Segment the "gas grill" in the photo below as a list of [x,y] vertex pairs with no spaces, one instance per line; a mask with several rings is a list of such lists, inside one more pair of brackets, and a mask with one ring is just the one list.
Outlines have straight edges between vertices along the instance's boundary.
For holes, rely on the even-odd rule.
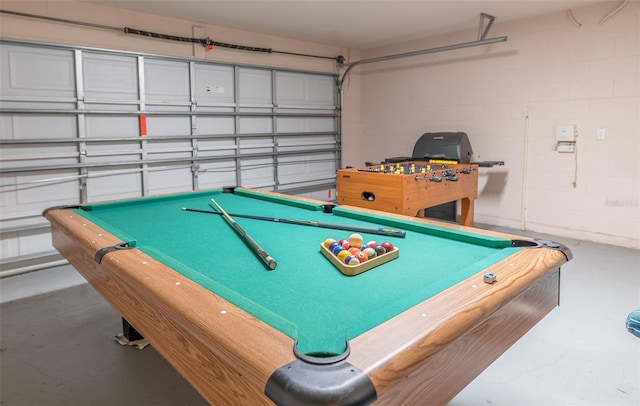
[[[409,161],[435,161],[439,163],[446,163],[473,164],[482,167],[492,167],[496,165],[504,165],[504,161],[494,161],[470,162],[473,152],[468,135],[464,132],[426,132],[415,143],[411,157],[400,157],[386,158],[383,163],[391,164]],[[425,209],[424,216],[451,221],[455,221],[457,214],[457,201],[446,203]]]
[[504,165],[504,161],[493,161],[471,162],[473,152],[468,135],[464,132],[426,132],[415,143],[411,157],[394,157],[385,159],[384,163],[396,163],[415,160],[429,160],[450,161],[462,164],[474,164],[480,167],[491,167],[497,165]]
[[440,132],[436,133],[425,133],[419,138],[414,147],[412,155],[412,160],[451,160],[459,162],[457,163],[469,164],[473,153],[469,139],[466,133],[462,132]]

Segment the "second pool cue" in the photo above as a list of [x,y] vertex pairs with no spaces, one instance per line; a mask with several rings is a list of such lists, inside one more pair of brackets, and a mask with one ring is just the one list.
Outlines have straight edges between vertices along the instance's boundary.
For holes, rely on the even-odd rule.
[[232,227],[245,242],[267,266],[270,270],[274,270],[277,265],[276,261],[250,236],[246,233],[230,215],[212,198],[211,201],[221,213],[224,218]]
[[[402,230],[377,227],[371,227],[351,225],[326,223],[307,220],[298,220],[242,214],[233,214],[229,213],[230,216],[257,220],[274,222],[323,228],[335,229],[355,232],[375,234],[405,238],[406,234],[406,231]],[[195,209],[183,207],[182,210],[200,213],[222,215],[219,212]]]

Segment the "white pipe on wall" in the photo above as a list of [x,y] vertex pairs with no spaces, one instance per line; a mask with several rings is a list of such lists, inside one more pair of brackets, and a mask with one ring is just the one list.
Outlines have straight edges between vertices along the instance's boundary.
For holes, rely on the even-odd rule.
[[528,160],[529,146],[530,124],[530,120],[528,108],[525,118],[524,138],[523,155],[523,168],[522,191],[521,221],[521,230],[526,230],[526,219],[528,178]]

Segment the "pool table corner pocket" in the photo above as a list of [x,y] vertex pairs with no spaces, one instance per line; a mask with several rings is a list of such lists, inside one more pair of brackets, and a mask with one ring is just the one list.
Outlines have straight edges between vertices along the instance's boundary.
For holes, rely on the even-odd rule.
[[268,378],[264,394],[279,406],[294,405],[305,405],[309,406],[320,405],[367,405],[373,403],[377,398],[375,386],[366,373],[348,362],[343,356],[337,356],[335,362],[318,363],[297,359],[279,368]]

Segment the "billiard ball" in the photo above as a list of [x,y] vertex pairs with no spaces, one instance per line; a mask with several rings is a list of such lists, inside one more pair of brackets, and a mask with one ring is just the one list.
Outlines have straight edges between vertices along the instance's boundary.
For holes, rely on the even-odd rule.
[[363,239],[362,235],[356,233],[349,235],[349,243],[352,247],[356,247],[360,248],[361,247],[363,243]]
[[335,241],[331,243],[327,248],[332,252],[333,252],[333,249],[337,246],[339,246],[338,242],[335,242]]
[[374,248],[368,247],[364,249],[363,252],[367,254],[368,258],[371,259],[377,256],[377,255]]
[[328,248],[331,243],[336,242],[336,240],[332,238],[328,238],[324,241],[323,246],[327,248]]
[[378,244],[379,245],[376,241],[369,241],[366,245],[371,248],[375,248]]
[[378,256],[383,255],[386,253],[386,249],[383,246],[379,245],[374,248],[374,249],[376,253]]
[[389,242],[384,242],[380,245],[385,249],[386,252],[390,252],[394,250],[394,246]]
[[347,250],[351,248],[351,246],[347,240],[340,240],[343,241],[340,245]]
[[360,263],[358,259],[354,256],[350,255],[346,257],[344,261],[346,265],[357,265]]
[[341,250],[337,255],[338,260],[339,260],[342,262],[344,262],[345,258],[350,255],[349,251],[345,250]]
[[344,246],[345,243],[348,243],[348,240],[346,239],[341,239],[337,242],[342,246]]
[[344,251],[345,250],[342,246],[338,245],[336,246],[335,246],[333,250],[332,249],[333,254],[337,256],[340,251]]
[[360,248],[354,247],[352,247],[347,250],[351,253],[351,255],[355,256],[360,252],[361,252]]
[[368,260],[368,257],[366,253],[362,251],[356,255],[356,258],[360,261],[358,262],[362,263]]

